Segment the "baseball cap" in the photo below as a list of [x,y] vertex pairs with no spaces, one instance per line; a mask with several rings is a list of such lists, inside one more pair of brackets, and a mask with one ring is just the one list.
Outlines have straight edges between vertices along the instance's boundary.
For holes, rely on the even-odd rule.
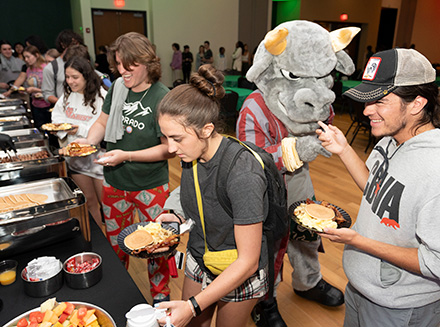
[[369,60],[364,71],[362,78],[362,83],[346,91],[343,95],[359,102],[369,102],[378,100],[393,91],[400,86],[410,86],[430,83],[435,81],[436,75],[435,70],[427,58],[417,51],[413,49],[403,49],[397,48],[376,53]]

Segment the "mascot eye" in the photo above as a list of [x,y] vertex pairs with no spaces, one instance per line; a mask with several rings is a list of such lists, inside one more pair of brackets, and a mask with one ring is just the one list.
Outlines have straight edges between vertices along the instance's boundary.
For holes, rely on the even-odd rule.
[[299,80],[299,77],[294,75],[294,74],[286,70],[282,69],[280,69],[282,75],[287,79],[292,81],[296,81]]

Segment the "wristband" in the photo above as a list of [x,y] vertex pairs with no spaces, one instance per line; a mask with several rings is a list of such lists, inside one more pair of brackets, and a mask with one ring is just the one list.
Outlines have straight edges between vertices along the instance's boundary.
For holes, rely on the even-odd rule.
[[197,317],[198,316],[202,313],[202,311],[197,302],[195,298],[193,296],[189,298],[189,300],[191,303],[193,307]]
[[192,304],[190,300],[187,301],[187,302],[191,310],[193,317],[196,317],[196,313]]
[[176,214],[172,209],[171,212],[171,213],[175,215],[178,219],[181,225],[183,222],[180,216]]

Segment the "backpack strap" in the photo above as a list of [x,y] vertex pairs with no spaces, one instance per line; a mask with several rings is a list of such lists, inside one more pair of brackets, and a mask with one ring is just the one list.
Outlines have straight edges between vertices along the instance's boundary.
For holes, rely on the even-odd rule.
[[56,97],[58,97],[57,90],[57,77],[58,69],[59,69],[57,60],[56,59],[52,61],[51,60],[52,69],[53,67],[54,77],[54,93]]
[[226,186],[229,173],[237,160],[239,156],[242,152],[247,150],[243,146],[238,147],[234,145],[235,142],[229,139],[220,161],[216,179],[216,191],[219,202],[227,214],[233,219],[232,206],[230,200],[227,194],[227,186]]

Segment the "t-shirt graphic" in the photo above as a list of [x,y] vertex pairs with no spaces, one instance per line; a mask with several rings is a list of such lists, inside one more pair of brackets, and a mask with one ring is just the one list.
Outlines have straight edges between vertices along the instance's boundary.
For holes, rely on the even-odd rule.
[[146,116],[153,113],[153,112],[150,106],[144,107],[141,101],[136,101],[132,102],[124,102],[122,110],[122,115],[123,123],[127,132],[130,133],[133,131],[133,127],[139,130],[143,130],[145,128],[145,124],[141,121],[137,121],[136,117],[141,116]]

